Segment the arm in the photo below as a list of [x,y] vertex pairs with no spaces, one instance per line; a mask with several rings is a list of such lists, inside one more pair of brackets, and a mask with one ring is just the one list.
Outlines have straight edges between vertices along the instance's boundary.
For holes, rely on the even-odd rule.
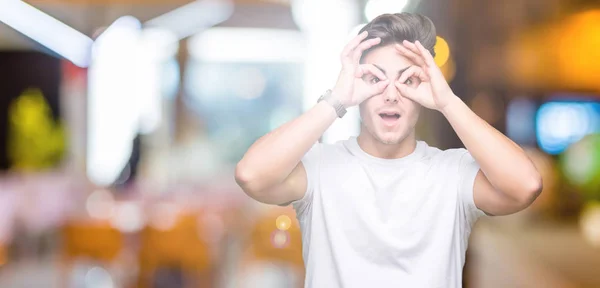
[[335,120],[337,116],[334,109],[325,102],[321,102],[303,115],[264,136],[251,146],[241,161],[237,164],[235,176],[237,182],[247,195],[259,201],[270,204],[280,204],[290,202],[302,198],[306,190],[306,172],[300,161],[312,146]]
[[460,99],[454,95],[449,95],[452,101],[441,110],[467,149],[480,166],[480,170],[476,177],[474,187],[474,202],[478,208],[492,215],[503,215],[515,213],[529,206],[537,197],[541,191],[542,181],[540,174],[523,150],[516,144],[479,117]]
[[[239,186],[252,198],[267,204],[285,204],[303,198],[307,188],[307,175],[301,159],[334,121],[337,117],[335,109],[327,103],[323,101],[299,117],[262,137],[252,145],[236,167],[235,178]],[[332,94],[347,107],[356,105],[368,98],[381,93],[388,85],[389,81],[381,81],[376,84],[369,84],[362,80],[364,74],[372,74],[384,80],[386,75],[372,65],[359,65],[360,57],[364,51],[380,43],[380,39],[376,38],[363,41],[368,35],[364,33],[354,38],[346,47],[342,53],[342,69]]]
[[[408,69],[399,79],[396,84],[402,95],[428,108],[440,111],[446,118],[470,153],[480,166],[480,170],[476,177],[473,190],[473,196],[475,204],[478,208],[491,215],[503,215],[515,213],[527,207],[534,201],[541,191],[542,187],[542,180],[540,175],[533,164],[521,148],[478,116],[463,102],[453,93],[430,53],[419,42],[411,43],[406,41],[401,45],[396,46],[400,54],[412,60],[417,65]],[[402,83],[412,76],[416,76],[421,82],[416,89],[409,87]]]

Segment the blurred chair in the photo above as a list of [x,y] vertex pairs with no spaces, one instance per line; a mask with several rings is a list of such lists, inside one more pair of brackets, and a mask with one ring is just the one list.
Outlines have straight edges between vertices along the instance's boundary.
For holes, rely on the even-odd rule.
[[62,238],[61,277],[62,287],[69,287],[69,276],[73,269],[73,264],[79,260],[89,260],[99,263],[108,267],[116,261],[123,249],[124,245],[124,237],[122,233],[107,222],[88,221],[74,222],[68,223],[62,227]]
[[[245,252],[241,260],[243,278],[245,278],[244,282],[248,283],[248,276],[254,281],[260,281],[260,285],[272,285],[266,283],[279,283],[274,285],[281,285],[303,287],[304,273],[304,265],[302,255],[301,231],[294,210],[290,207],[270,207],[264,214],[260,214],[256,220],[251,226],[250,230],[249,237],[243,247]],[[281,278],[277,280],[258,279],[255,277],[263,277],[258,275],[249,275],[250,271],[267,271],[264,277],[274,277]],[[277,281],[286,281],[285,285]],[[271,270],[273,274],[269,273]]]
[[174,224],[166,229],[158,229],[152,226],[145,227],[141,234],[141,244],[139,258],[140,271],[138,287],[173,287],[177,286],[190,287],[214,287],[215,271],[210,246],[199,236],[203,226],[198,220],[198,214],[180,214]]

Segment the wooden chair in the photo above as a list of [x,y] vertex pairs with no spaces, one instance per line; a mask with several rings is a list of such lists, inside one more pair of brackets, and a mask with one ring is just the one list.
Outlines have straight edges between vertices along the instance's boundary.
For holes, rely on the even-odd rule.
[[[258,215],[257,219],[251,226],[249,233],[249,237],[245,244],[244,254],[241,263],[243,271],[255,265],[261,265],[267,263],[282,267],[287,267],[291,268],[299,281],[298,287],[303,287],[304,269],[304,265],[302,255],[301,231],[293,209],[288,207],[284,208],[279,207],[271,208],[263,214]],[[288,227],[277,227],[277,218],[290,221]],[[286,221],[279,221],[285,223]]]
[[139,258],[140,270],[138,287],[150,287],[154,274],[162,268],[172,268],[181,269],[188,278],[192,280],[186,287],[214,287],[214,267],[211,252],[211,248],[201,236],[202,224],[198,220],[198,214],[184,214],[178,216],[173,226],[167,229],[159,229],[150,225],[145,227],[141,233],[140,238],[140,249]]
[[109,222],[86,221],[76,222],[70,222],[63,226],[61,231],[62,237],[61,277],[62,287],[68,287],[68,277],[76,260],[89,260],[100,263],[103,265],[109,266],[116,261],[123,249],[124,245],[124,237],[120,231],[112,227]]

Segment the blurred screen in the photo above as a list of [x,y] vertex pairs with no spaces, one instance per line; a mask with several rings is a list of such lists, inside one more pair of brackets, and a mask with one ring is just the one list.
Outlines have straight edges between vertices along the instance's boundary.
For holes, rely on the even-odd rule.
[[303,91],[302,87],[303,71],[301,64],[291,63],[208,63],[192,60],[187,71],[186,103],[199,117],[211,142],[220,149],[219,154],[223,157],[222,161],[231,162],[238,161],[253,142],[263,135],[302,114],[302,99]]
[[536,115],[536,131],[537,141],[540,148],[547,153],[555,155],[561,153],[572,144],[578,141],[587,135],[600,132],[600,102],[596,101],[588,100],[577,95],[557,95],[554,100],[543,103],[538,109]]

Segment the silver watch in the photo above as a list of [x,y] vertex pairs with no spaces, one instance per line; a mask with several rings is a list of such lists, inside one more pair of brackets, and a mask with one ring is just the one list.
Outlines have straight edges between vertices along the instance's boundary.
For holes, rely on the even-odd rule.
[[328,89],[318,100],[317,103],[324,101],[332,106],[335,110],[339,118],[341,118],[345,115],[347,111],[343,104],[337,99],[334,98],[336,97],[332,97],[332,90]]

